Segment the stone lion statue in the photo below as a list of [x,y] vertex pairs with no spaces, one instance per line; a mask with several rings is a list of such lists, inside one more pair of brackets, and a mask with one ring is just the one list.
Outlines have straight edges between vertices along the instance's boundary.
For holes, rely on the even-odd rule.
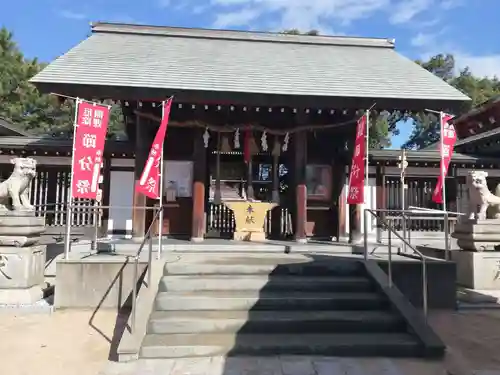
[[36,160],[29,158],[21,158],[19,157],[11,159],[11,162],[14,166],[11,176],[0,184],[0,211],[8,210],[9,198],[12,200],[12,210],[17,211],[26,210],[31,211],[35,208],[30,204],[28,194],[28,189],[32,180],[36,174]]
[[498,219],[500,216],[500,197],[490,192],[487,185],[487,179],[488,173],[485,171],[470,171],[467,176],[467,183],[469,190],[469,199],[468,216],[472,221],[473,219],[484,220],[487,218],[487,211],[490,206],[494,212],[493,217]]

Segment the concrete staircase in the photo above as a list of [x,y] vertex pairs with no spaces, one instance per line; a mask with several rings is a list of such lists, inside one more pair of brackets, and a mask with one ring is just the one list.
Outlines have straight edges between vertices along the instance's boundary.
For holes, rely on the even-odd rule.
[[258,356],[279,355],[363,356],[412,357],[424,355],[423,344],[417,335],[409,333],[407,322],[391,305],[385,295],[368,275],[363,263],[348,259],[334,258],[293,263],[279,262],[274,259],[246,258],[242,255],[223,262],[166,263],[139,355],[142,358],[171,358],[228,355],[253,355]]

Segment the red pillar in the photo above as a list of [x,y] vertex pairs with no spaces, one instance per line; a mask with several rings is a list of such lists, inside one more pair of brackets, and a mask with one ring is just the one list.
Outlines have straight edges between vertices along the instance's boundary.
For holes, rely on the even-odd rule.
[[[141,117],[136,115],[135,150],[136,155],[134,163],[134,172],[135,176],[134,180],[135,184],[139,181],[145,165],[146,160],[148,156],[150,144],[148,141],[148,135],[146,131],[146,123],[142,123]],[[136,192],[134,187],[133,194],[132,227],[132,237],[139,240],[145,236],[146,228],[146,212],[145,208],[147,205],[147,200],[145,196]]]
[[295,185],[296,186],[295,190],[296,200],[295,204],[296,208],[295,223],[295,240],[298,242],[303,243],[307,242],[306,234],[307,212],[307,198],[306,175],[307,137],[307,133],[303,132],[297,132],[294,137],[294,143],[295,161],[294,165]]
[[195,242],[199,242],[203,241],[205,232],[205,194],[206,172],[207,167],[206,162],[207,149],[204,147],[202,130],[197,130],[194,135],[193,175],[193,185],[192,198],[193,202],[192,211],[192,221],[191,240]]

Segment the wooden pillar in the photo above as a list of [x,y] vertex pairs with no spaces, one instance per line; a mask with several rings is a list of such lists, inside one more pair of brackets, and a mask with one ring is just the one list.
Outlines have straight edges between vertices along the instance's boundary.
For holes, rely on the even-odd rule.
[[[140,117],[136,115],[135,120],[136,129],[135,134],[135,151],[136,155],[134,163],[134,173],[135,175],[134,182],[136,185],[139,181],[145,165],[149,152],[150,144],[144,121]],[[146,229],[145,227],[146,221],[146,212],[147,200],[145,195],[136,192],[134,184],[133,197],[132,226],[132,236],[136,239],[140,239],[144,237]]]
[[278,150],[273,150],[272,155],[273,159],[272,168],[272,190],[271,201],[278,205],[272,209],[270,214],[271,220],[271,237],[276,239],[280,239],[283,235],[281,221],[282,223],[282,210],[280,206],[280,195],[279,188],[280,184],[279,177],[279,144],[278,147],[274,146]]
[[218,205],[221,204],[221,191],[220,170],[220,161],[221,153],[220,155],[221,147],[221,136],[220,132],[217,132],[216,153],[215,177],[215,187],[213,203]]
[[376,168],[376,208],[382,210],[387,208],[386,205],[386,200],[385,191],[384,180],[385,168],[382,166],[378,165]]
[[447,193],[448,200],[449,204],[447,206],[447,211],[458,211],[459,207],[458,197],[459,195],[459,181],[458,177],[457,168],[455,164],[449,168],[449,175]]
[[345,165],[342,160],[333,160],[332,186],[336,186],[334,198],[337,200],[334,204],[337,208],[337,228],[335,228],[336,232],[337,241],[345,240],[347,232],[346,223],[346,179],[346,169]]
[[[109,207],[110,203],[110,196],[111,190],[110,192],[111,182],[111,157],[106,156],[103,161],[104,166],[102,172],[103,178],[103,182],[101,186],[102,190],[102,205]],[[103,223],[107,223],[109,219],[109,214],[110,208],[102,209],[102,215],[101,220],[102,218]]]
[[357,204],[349,205],[349,244],[358,244],[362,242],[361,225],[361,205]]
[[307,242],[306,233],[307,211],[307,192],[306,181],[307,133],[305,132],[297,132],[294,136],[294,153],[295,161],[294,165],[296,210],[295,219],[295,240],[298,242],[303,243]]
[[275,152],[274,152],[272,156],[273,156],[272,171],[272,201],[275,203],[279,204],[280,202],[280,198],[279,187],[280,183],[279,178],[279,154]]
[[55,212],[60,209],[58,204],[57,193],[58,193],[59,173],[58,169],[52,168],[47,169],[47,188],[46,192],[47,196],[46,201],[47,206],[41,209],[48,211],[46,217],[46,225],[54,225],[56,220],[59,214]]
[[207,157],[206,158],[207,150],[204,146],[203,137],[203,132],[201,129],[195,131],[194,138],[193,189],[192,201],[193,205],[192,210],[192,223],[191,240],[195,242],[200,242],[204,240],[205,226],[205,188],[207,165],[206,167]]
[[254,194],[253,181],[253,169],[252,156],[250,156],[250,158],[247,164],[247,181],[246,192],[247,200],[254,200],[255,196]]
[[[385,180],[384,176],[385,172],[385,167],[378,165],[376,168],[376,210],[385,210],[387,207],[386,202],[385,183],[384,185]],[[383,227],[381,223],[377,221],[376,225],[377,231],[377,240],[379,243],[382,239],[382,235]],[[378,214],[378,216],[385,219],[385,213],[383,212]]]

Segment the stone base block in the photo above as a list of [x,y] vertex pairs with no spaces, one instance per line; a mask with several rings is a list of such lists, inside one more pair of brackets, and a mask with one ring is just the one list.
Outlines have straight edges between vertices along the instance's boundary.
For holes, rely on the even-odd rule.
[[500,290],[500,252],[485,252],[463,251],[452,251],[452,260],[456,263],[457,271],[457,283],[467,288],[483,290]]
[[460,302],[470,303],[475,304],[500,304],[500,290],[479,290],[467,288],[460,288],[458,291],[458,297]]
[[0,305],[4,304],[9,305],[32,304],[39,301],[43,298],[43,289],[46,285],[38,285],[30,288],[24,289],[0,289]]
[[[33,298],[41,298],[42,289],[44,285],[44,271],[46,256],[46,245],[36,245],[36,246],[17,248],[19,247],[5,246],[0,247],[0,303],[7,303],[11,304],[36,302]],[[15,302],[15,298],[20,299]],[[3,299],[8,300],[8,302],[3,301]]]
[[480,251],[500,251],[500,220],[496,219],[489,219],[485,220],[466,220],[456,225],[455,230],[451,237],[457,239],[457,245],[463,250],[482,252]]
[[233,239],[237,241],[261,242],[263,242],[267,241],[266,234],[262,231],[263,232],[249,231],[235,231],[233,235]]

